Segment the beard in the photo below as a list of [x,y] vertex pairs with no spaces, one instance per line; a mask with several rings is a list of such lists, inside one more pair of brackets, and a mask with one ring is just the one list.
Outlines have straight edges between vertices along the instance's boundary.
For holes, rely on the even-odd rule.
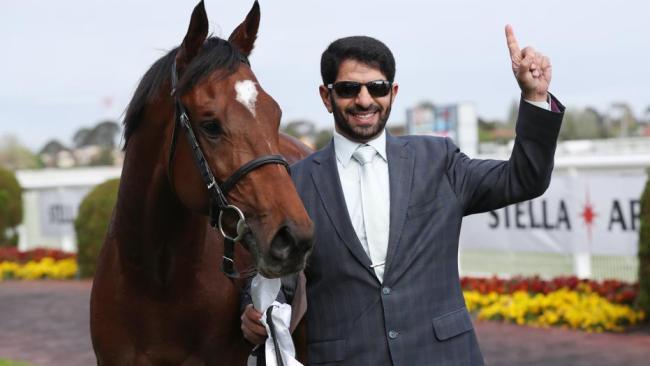
[[339,133],[340,133],[352,141],[361,142],[366,142],[371,140],[380,134],[385,127],[390,115],[392,104],[390,105],[384,110],[379,106],[374,104],[366,108],[361,107],[357,105],[346,110],[347,115],[368,112],[379,112],[379,119],[377,124],[370,127],[354,127],[349,124],[342,112],[332,99],[332,106],[335,124]]

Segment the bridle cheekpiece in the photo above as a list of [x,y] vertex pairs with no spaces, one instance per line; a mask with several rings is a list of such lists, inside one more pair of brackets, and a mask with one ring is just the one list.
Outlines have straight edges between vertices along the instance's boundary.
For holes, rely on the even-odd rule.
[[[246,175],[252,171],[266,164],[279,164],[285,166],[289,172],[289,163],[280,155],[264,155],[245,163],[220,185],[216,180],[209,166],[190,123],[190,119],[186,109],[182,103],[177,89],[178,83],[178,75],[176,67],[176,61],[173,62],[171,73],[171,95],[175,101],[175,121],[173,129],[168,165],[168,172],[173,189],[172,163],[176,139],[176,128],[179,124],[183,129],[188,142],[192,150],[195,161],[209,194],[210,224],[213,228],[218,229],[224,238],[224,251],[222,265],[222,272],[231,279],[240,277],[234,265],[234,244],[242,240],[248,229],[245,217],[241,209],[229,203],[227,197],[228,192]],[[224,218],[230,215],[238,220],[234,232],[229,232],[224,224]],[[248,64],[248,60],[242,56],[242,62]]]

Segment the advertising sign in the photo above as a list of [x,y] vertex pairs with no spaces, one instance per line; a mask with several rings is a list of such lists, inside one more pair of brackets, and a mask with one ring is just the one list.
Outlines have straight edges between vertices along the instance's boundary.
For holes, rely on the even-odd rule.
[[77,215],[78,208],[82,200],[88,191],[88,188],[67,188],[65,189],[50,189],[39,192],[39,218],[42,235],[48,237],[55,237],[70,236],[74,234],[74,221]]
[[466,249],[492,249],[508,251],[522,251],[551,252],[567,254],[578,253],[587,253],[603,255],[637,256],[640,213],[640,199],[646,180],[645,174],[623,175],[594,175],[587,174],[579,175],[555,175],[547,192],[539,198],[485,213],[469,216],[464,219],[461,234],[461,246]]

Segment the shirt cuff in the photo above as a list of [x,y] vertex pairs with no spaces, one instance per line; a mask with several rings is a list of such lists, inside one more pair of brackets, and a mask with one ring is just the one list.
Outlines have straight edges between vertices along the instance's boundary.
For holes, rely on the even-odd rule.
[[551,106],[548,100],[549,97],[547,95],[547,101],[533,101],[525,99],[523,100],[526,102],[533,105],[546,110],[551,110]]

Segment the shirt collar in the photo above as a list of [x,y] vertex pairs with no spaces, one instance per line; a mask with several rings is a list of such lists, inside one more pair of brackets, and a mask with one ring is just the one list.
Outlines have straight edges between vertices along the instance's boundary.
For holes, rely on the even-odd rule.
[[[335,153],[338,161],[343,167],[347,167],[351,159],[353,154],[362,143],[352,141],[334,130],[333,135]],[[366,144],[374,147],[384,161],[387,161],[386,148],[386,133],[384,128],[381,133],[377,137],[372,140],[367,142]]]

